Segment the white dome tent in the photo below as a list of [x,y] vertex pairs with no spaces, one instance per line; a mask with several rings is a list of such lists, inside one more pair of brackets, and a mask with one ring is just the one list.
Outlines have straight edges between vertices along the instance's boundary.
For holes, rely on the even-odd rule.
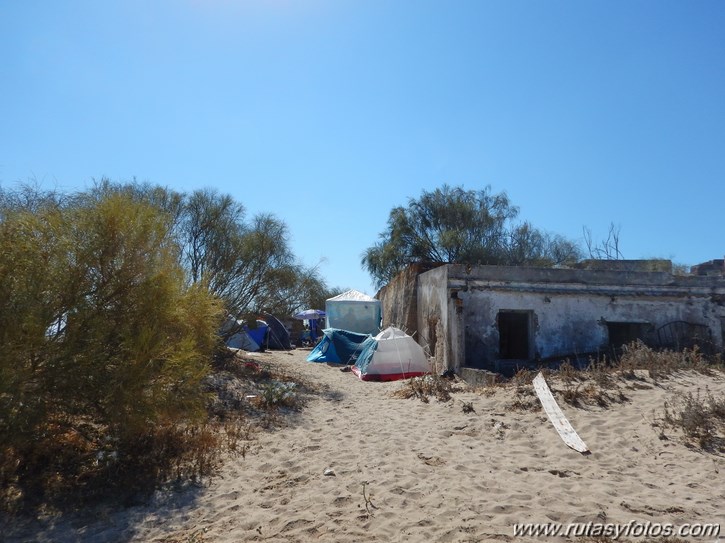
[[388,327],[367,344],[360,354],[352,370],[362,381],[389,381],[419,376],[430,373],[431,369],[429,361],[420,345],[410,336],[398,328]]

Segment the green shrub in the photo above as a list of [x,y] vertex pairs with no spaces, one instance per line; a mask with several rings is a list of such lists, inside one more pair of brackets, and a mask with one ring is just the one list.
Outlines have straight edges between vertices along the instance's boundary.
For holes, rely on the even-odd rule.
[[188,287],[178,261],[177,245],[170,233],[170,217],[155,208],[116,193],[102,198],[79,197],[63,204],[50,203],[31,210],[20,207],[3,209],[0,218],[0,459],[0,487],[9,489],[4,498],[30,503],[49,499],[57,489],[82,486],[97,477],[108,479],[123,474],[134,477],[128,466],[145,466],[152,472],[167,473],[173,458],[183,456],[190,442],[202,443],[205,399],[201,384],[217,341],[220,306],[203,287]]

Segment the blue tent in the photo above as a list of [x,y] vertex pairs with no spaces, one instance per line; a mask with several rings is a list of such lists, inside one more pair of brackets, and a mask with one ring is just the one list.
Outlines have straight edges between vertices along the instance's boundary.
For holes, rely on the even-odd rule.
[[268,326],[266,322],[258,319],[255,324],[257,325],[253,328],[245,324],[244,328],[247,333],[260,347],[264,347],[266,343],[266,337],[268,329]]
[[226,344],[228,347],[246,350],[252,352],[265,348],[268,325],[263,321],[257,319],[255,328],[251,328],[243,321],[230,318],[225,323],[222,328],[222,333],[227,333],[231,330],[236,329],[235,333],[226,339]]
[[316,362],[327,362],[349,364],[354,364],[359,354],[363,349],[367,341],[371,341],[373,337],[368,334],[361,334],[339,329],[329,328],[323,330],[323,337],[307,358],[307,361]]

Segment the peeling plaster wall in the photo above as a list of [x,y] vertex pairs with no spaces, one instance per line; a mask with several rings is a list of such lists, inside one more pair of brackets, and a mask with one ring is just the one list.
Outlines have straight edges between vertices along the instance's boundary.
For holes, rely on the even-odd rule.
[[451,338],[448,321],[448,301],[447,296],[448,266],[444,266],[418,276],[417,299],[418,312],[417,317],[418,342],[429,351],[433,358],[434,368],[437,371],[450,367],[450,347],[447,338]]
[[448,265],[418,276],[418,327],[421,343],[432,343],[436,362],[440,368],[458,369],[461,365],[497,370],[500,340],[498,321],[499,311],[526,311],[530,316],[531,358],[548,358],[596,352],[607,345],[609,336],[606,322],[629,322],[650,323],[649,331],[655,338],[658,327],[674,321],[682,321],[708,326],[714,346],[722,352],[725,340],[725,280],[708,277],[673,277],[670,273],[597,270],[569,270],[484,266],[472,268],[454,265]]
[[381,300],[383,320],[382,328],[393,326],[400,328],[417,339],[418,322],[417,301],[417,291],[418,277],[421,273],[439,266],[441,264],[415,264],[409,266],[376,294],[376,298]]
[[716,321],[707,309],[707,299],[686,300],[650,298],[641,296],[621,297],[599,296],[528,294],[491,290],[479,290],[471,286],[464,301],[466,312],[466,343],[465,366],[491,368],[499,357],[499,329],[497,323],[498,312],[502,310],[523,310],[532,312],[533,358],[545,358],[597,352],[608,344],[607,322],[639,322],[651,324],[650,332],[655,341],[657,328],[674,321],[686,321],[710,326],[713,339],[719,339],[720,331],[712,329],[712,324]]

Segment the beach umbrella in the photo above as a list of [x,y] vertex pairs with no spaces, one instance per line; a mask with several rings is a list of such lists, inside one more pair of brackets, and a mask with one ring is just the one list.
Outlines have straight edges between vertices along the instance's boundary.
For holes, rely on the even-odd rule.
[[320,319],[325,317],[325,312],[320,310],[314,309],[308,309],[297,313],[292,317],[299,320],[313,320]]

